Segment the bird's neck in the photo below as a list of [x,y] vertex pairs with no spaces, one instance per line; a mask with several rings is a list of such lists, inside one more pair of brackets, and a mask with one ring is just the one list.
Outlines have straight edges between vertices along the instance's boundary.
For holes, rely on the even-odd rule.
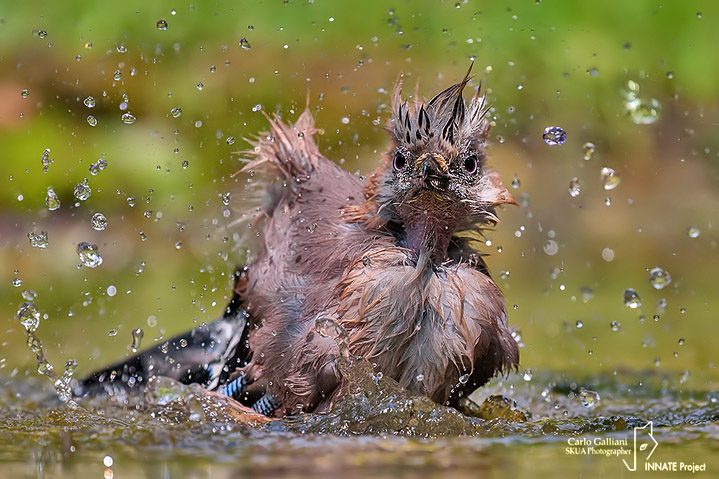
[[447,257],[448,248],[452,237],[457,227],[457,220],[451,217],[444,215],[434,215],[426,211],[422,211],[414,215],[410,215],[404,223],[404,242],[406,247],[412,251],[418,257],[425,257],[434,264],[442,263]]

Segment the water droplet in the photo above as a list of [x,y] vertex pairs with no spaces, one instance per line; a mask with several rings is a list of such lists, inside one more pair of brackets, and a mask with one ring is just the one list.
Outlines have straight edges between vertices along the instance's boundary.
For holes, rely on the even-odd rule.
[[464,374],[458,378],[459,383],[463,385],[467,383],[469,379],[470,375],[468,374]]
[[501,279],[505,279],[509,277],[510,275],[510,271],[508,270],[503,270],[501,271],[500,272],[500,277]]
[[222,194],[222,201],[223,205],[228,206],[229,206],[231,197],[231,193],[229,192]]
[[129,125],[135,123],[136,119],[136,117],[129,112],[125,112],[121,117],[122,122],[125,124]]
[[46,174],[49,170],[50,165],[54,162],[54,159],[50,158],[50,149],[45,149],[42,155],[41,159],[41,163],[43,166],[42,170]]
[[175,244],[175,248],[178,250],[181,249],[182,245],[182,242],[181,241],[177,241]]
[[595,145],[591,142],[587,142],[583,144],[584,158],[584,160],[590,160],[594,153],[596,149]]
[[554,240],[551,239],[545,242],[543,247],[545,254],[552,256],[557,254],[559,248],[558,243]]
[[423,374],[417,374],[415,378],[417,382],[421,382],[425,380],[425,375]]
[[181,164],[181,165],[183,169],[187,169],[187,168],[189,164],[188,160],[183,160]]
[[12,282],[12,283],[14,287],[18,287],[22,286],[23,283],[21,279],[17,277],[15,277]]
[[22,293],[22,297],[27,301],[33,301],[37,298],[37,293],[33,290],[24,290]]
[[166,31],[168,27],[168,25],[167,21],[163,19],[159,19],[156,24],[158,30],[162,31]]
[[24,98],[28,98],[29,94],[29,91],[27,89],[23,89],[21,92],[21,97]]
[[533,377],[533,374],[531,370],[527,369],[524,373],[523,375],[523,379],[528,382],[529,381],[531,381]]
[[87,118],[87,122],[91,127],[95,127],[98,123],[98,120],[92,115],[88,115]]
[[118,332],[118,330],[116,329],[112,329],[108,331],[108,335],[109,337],[113,337],[117,336]]
[[594,291],[590,288],[586,286],[582,286],[580,290],[580,294],[583,302],[585,303],[593,299],[594,295]]
[[127,52],[127,48],[123,45],[121,44],[116,47],[117,52],[123,54]]
[[77,246],[76,251],[83,265],[91,268],[95,268],[101,264],[102,264],[103,260],[98,249],[97,245],[85,242],[80,242]]
[[37,33],[39,37],[43,39],[47,37],[48,34],[47,31],[41,30],[40,29]]
[[114,463],[112,456],[106,455],[103,459],[103,465],[108,468],[112,467],[112,466]]
[[521,183],[519,179],[515,176],[512,181],[511,184],[512,188],[517,189],[521,186]]
[[252,111],[255,112],[262,110],[262,105],[260,104],[256,104],[256,105],[252,107]]
[[546,144],[551,146],[558,145],[562,145],[565,143],[567,136],[566,132],[560,127],[553,126],[545,128],[542,137]]
[[202,82],[198,82],[196,86],[198,90],[202,91],[204,87],[204,84]]
[[611,321],[610,326],[611,330],[616,332],[621,330],[621,325],[619,322],[615,321]]
[[350,123],[350,118],[345,116],[341,118],[341,123],[346,125]]
[[181,108],[179,107],[175,107],[170,110],[170,113],[173,118],[177,118],[181,116],[182,112]]
[[232,145],[234,144],[236,140],[235,137],[231,136],[229,136],[226,140],[226,144],[228,145]]
[[179,344],[182,349],[188,345],[188,341],[186,339],[182,338],[179,340]]
[[126,200],[127,204],[131,207],[134,207],[136,203],[136,201],[134,197],[132,197],[128,196]]
[[79,200],[83,201],[88,199],[91,195],[92,191],[88,183],[88,179],[84,178],[82,182],[77,184],[74,189],[74,196]]
[[245,37],[241,37],[239,43],[239,44],[243,49],[247,50],[251,50],[251,46],[247,39]]
[[671,278],[669,272],[659,267],[654,267],[649,273],[649,280],[651,284],[654,288],[658,290],[662,289],[671,283]]
[[16,314],[21,323],[25,328],[29,332],[33,332],[39,327],[40,321],[40,314],[36,306],[31,302],[26,302],[18,309]]
[[106,168],[108,164],[106,159],[102,158],[98,158],[97,162],[91,164],[89,168],[90,173],[94,176],[98,174],[98,173]]
[[136,353],[140,349],[142,340],[144,336],[144,331],[140,328],[132,330],[132,342],[130,346],[131,352]]
[[607,247],[603,249],[601,255],[603,260],[610,262],[614,260],[615,254],[613,250],[613,249]]
[[697,238],[701,233],[700,229],[695,226],[691,226],[687,229],[687,233],[690,238]]
[[576,322],[576,326],[579,330],[580,329],[583,327],[583,322],[581,320],[577,320]]
[[57,195],[54,191],[52,187],[49,187],[46,195],[45,202],[47,207],[49,211],[54,211],[60,208],[61,203]]
[[36,233],[32,232],[28,233],[28,236],[31,246],[43,249],[47,247],[49,243],[47,231],[44,230],[40,233]]
[[570,181],[568,190],[571,197],[576,197],[580,194],[581,190],[581,183],[579,179],[575,177]]
[[94,230],[101,231],[106,229],[108,222],[106,217],[102,213],[98,212],[92,216],[91,221],[91,226]]
[[106,292],[109,297],[113,297],[116,295],[117,291],[117,289],[114,285],[110,285],[106,290]]
[[120,70],[116,70],[113,75],[113,79],[117,81],[123,80],[122,79],[122,73]]
[[601,170],[601,177],[603,186],[605,190],[611,190],[617,187],[622,179],[618,175],[614,169],[607,167],[603,167]]
[[632,309],[636,309],[640,307],[642,303],[640,297],[633,289],[629,288],[624,291],[624,304],[628,307]]
[[86,107],[89,108],[94,108],[96,105],[96,101],[93,96],[89,96],[85,98],[83,102]]
[[624,104],[625,108],[632,122],[639,125],[645,125],[654,123],[659,119],[662,106],[655,98],[646,99],[640,98],[633,98],[628,100]]
[[600,395],[596,392],[585,388],[581,388],[579,394],[580,401],[582,405],[586,408],[591,408],[595,406],[600,400]]
[[145,231],[140,231],[139,234],[140,237],[143,242],[147,240],[147,235],[143,232]]

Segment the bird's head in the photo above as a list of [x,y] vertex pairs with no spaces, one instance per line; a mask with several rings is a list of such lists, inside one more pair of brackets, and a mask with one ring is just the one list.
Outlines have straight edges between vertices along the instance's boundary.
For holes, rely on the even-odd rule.
[[425,103],[416,100],[410,104],[402,99],[402,77],[395,86],[391,118],[387,126],[392,142],[383,162],[373,176],[369,187],[370,199],[377,204],[380,217],[385,221],[401,224],[407,232],[408,246],[417,249],[433,241],[446,249],[446,244],[457,229],[469,224],[478,225],[496,222],[495,206],[506,203],[516,203],[496,173],[490,171],[485,163],[485,142],[490,126],[487,120],[486,96],[477,91],[467,105],[462,93],[470,78],[468,71],[463,80],[441,92]]

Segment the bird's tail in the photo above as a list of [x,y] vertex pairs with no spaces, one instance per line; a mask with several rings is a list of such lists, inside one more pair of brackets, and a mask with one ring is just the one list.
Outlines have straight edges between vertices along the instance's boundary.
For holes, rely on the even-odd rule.
[[94,372],[82,379],[74,390],[75,396],[114,394],[133,394],[142,392],[147,381],[153,376],[167,376],[186,384],[197,383],[213,391],[229,380],[229,375],[237,368],[245,365],[251,356],[248,341],[248,316],[239,294],[235,293],[222,317],[210,323],[200,326],[120,362]]
[[296,179],[305,177],[317,168],[317,162],[321,155],[313,139],[313,135],[318,131],[315,127],[313,118],[308,103],[304,111],[293,125],[287,125],[276,113],[271,117],[263,112],[270,125],[269,131],[260,133],[256,139],[246,139],[253,148],[242,152],[250,158],[249,163],[242,168],[241,172],[248,172],[262,166],[270,168],[272,173],[278,174],[286,180],[292,186]]

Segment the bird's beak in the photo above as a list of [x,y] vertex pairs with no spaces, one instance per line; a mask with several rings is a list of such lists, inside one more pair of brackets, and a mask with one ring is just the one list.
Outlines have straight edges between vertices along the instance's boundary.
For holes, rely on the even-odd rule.
[[448,163],[441,155],[434,153],[426,153],[417,158],[415,165],[415,170],[426,187],[437,190],[444,190],[449,180],[448,169]]

